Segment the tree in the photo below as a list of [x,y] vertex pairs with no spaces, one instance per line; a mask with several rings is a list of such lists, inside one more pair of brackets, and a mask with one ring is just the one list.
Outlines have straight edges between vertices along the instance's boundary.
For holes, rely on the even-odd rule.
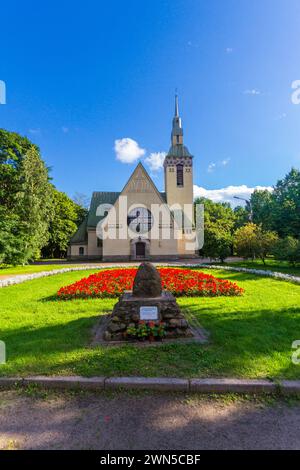
[[204,235],[204,250],[205,255],[211,258],[215,258],[219,259],[223,263],[227,257],[231,254],[232,241],[232,237],[230,232],[222,228],[219,224],[215,223],[211,223],[205,226]]
[[7,214],[4,207],[0,207],[0,263],[18,264],[20,259],[20,254],[24,249],[24,240],[20,233],[19,226],[19,219],[16,215],[12,214]]
[[10,211],[14,208],[16,195],[19,189],[20,167],[24,159],[26,154],[33,146],[39,152],[38,147],[33,145],[27,137],[20,136],[19,134],[0,129],[0,206],[5,207]]
[[273,253],[276,259],[286,261],[294,265],[300,261],[300,241],[290,236],[278,240],[273,249]]
[[25,262],[33,259],[39,255],[41,249],[46,243],[48,239],[48,229],[49,221],[52,216],[52,188],[48,176],[48,171],[45,164],[40,157],[37,150],[32,146],[27,152],[21,164],[20,171],[20,182],[19,191],[16,198],[15,211],[19,218],[19,222],[20,232],[24,239],[24,249],[20,255],[20,261]]
[[277,242],[278,237],[276,233],[271,231],[266,231],[262,229],[262,227],[257,225],[253,223],[249,223],[244,226],[236,230],[234,237],[234,247],[237,254],[245,258],[250,258],[253,260],[258,256],[265,264],[265,260],[268,254],[272,253],[273,248]]
[[253,217],[253,223],[263,226],[263,229],[270,230],[273,226],[273,215],[274,211],[272,193],[267,190],[256,190],[252,193],[250,201],[252,209]]
[[195,204],[204,204],[204,246],[200,253],[211,258],[219,258],[222,262],[232,253],[232,235],[235,224],[235,215],[229,203],[217,203],[205,198],[197,198]]
[[205,198],[198,198],[195,200],[195,204],[204,204],[204,224],[218,222],[226,231],[232,232],[234,227],[235,219],[234,212],[229,203],[223,202],[225,203],[217,203]]
[[278,236],[275,232],[271,231],[263,230],[261,226],[257,226],[256,231],[256,253],[257,255],[263,262],[265,265],[265,261],[268,255],[271,254],[278,240]]
[[73,197],[73,199],[74,203],[86,210],[88,210],[90,203],[90,198],[84,194],[82,193],[76,192]]
[[60,258],[65,256],[71,237],[75,232],[79,224],[81,223],[87,212],[84,208],[80,206],[73,201],[64,193],[53,188],[53,212],[48,231],[49,233],[49,240],[47,244],[42,250],[43,256],[52,258],[55,257]]
[[277,182],[272,196],[273,202],[273,227],[278,233],[280,237],[292,236],[299,239],[300,233],[300,171],[293,168],[285,177],[285,178]]
[[256,241],[257,243],[255,231],[257,226],[253,223],[249,223],[236,230],[233,240],[235,250],[238,256],[241,256],[245,258],[249,258],[254,259],[256,255]]
[[48,237],[47,231],[49,220],[51,216],[51,185],[49,181],[49,171],[40,156],[38,147],[34,145],[25,137],[0,129],[0,206],[1,212],[0,235],[0,258],[2,262],[15,264],[24,263],[34,258],[46,242]]
[[235,230],[246,224],[249,220],[249,211],[244,207],[240,206],[236,206],[234,209],[234,228]]

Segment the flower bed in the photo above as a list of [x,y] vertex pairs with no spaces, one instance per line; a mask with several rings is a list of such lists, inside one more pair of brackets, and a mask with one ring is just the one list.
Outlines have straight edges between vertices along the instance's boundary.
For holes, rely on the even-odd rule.
[[[188,269],[170,268],[159,268],[163,289],[167,289],[176,296],[206,296],[210,297],[221,296],[234,296],[243,294],[244,290],[234,283],[227,280],[223,280],[201,272]],[[125,290],[132,290],[134,278],[138,268],[126,268],[124,269],[116,269],[102,270],[78,281],[70,285],[60,288],[57,294],[59,299],[88,298],[102,298],[117,297],[122,294]]]

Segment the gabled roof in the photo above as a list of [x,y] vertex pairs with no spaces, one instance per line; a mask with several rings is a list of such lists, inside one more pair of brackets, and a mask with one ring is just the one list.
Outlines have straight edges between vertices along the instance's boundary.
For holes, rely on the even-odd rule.
[[88,216],[86,216],[82,223],[79,226],[77,230],[70,240],[70,243],[87,243],[87,222]]
[[[121,193],[122,192],[93,192],[91,200],[90,207],[88,214],[84,220],[78,228],[77,232],[73,236],[70,241],[72,243],[87,243],[87,233],[88,229],[95,229],[99,221],[101,221],[105,216],[97,216],[96,213],[98,207],[102,204],[107,204],[114,205]],[[166,203],[166,192],[158,192],[154,184],[146,171],[142,165],[141,165],[156,190],[164,203]]]
[[104,218],[104,214],[103,216],[97,216],[96,213],[98,206],[102,204],[111,204],[111,205],[115,204],[115,203],[118,198],[120,194],[120,192],[93,192],[89,211],[88,216],[87,227],[90,228],[94,228],[97,226],[98,222]]

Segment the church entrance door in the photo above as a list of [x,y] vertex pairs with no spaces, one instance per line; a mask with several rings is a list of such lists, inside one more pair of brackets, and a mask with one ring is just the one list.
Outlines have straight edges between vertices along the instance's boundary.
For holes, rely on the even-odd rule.
[[137,242],[135,246],[136,248],[136,259],[144,259],[145,257],[145,243],[141,242]]

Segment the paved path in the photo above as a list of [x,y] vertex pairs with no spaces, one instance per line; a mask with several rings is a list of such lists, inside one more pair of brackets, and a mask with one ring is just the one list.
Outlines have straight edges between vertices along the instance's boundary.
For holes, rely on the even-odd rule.
[[270,405],[243,400],[228,402],[220,400],[199,399],[195,396],[156,394],[100,394],[69,395],[48,393],[46,398],[31,397],[11,391],[2,391],[0,395],[0,449],[109,449],[150,449],[187,449],[300,449],[300,403],[291,405],[281,402]]

